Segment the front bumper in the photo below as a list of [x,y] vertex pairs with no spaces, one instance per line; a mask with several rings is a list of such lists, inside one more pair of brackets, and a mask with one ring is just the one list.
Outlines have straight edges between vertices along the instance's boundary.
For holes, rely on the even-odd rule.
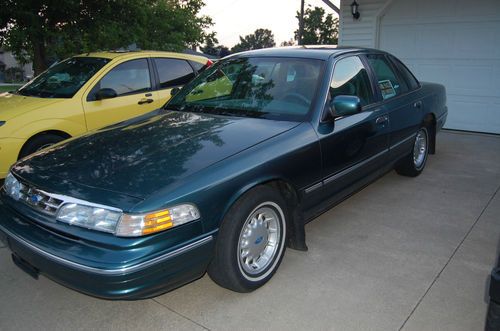
[[[32,270],[39,272],[56,281],[75,290],[94,296],[109,299],[141,299],[155,296],[176,288],[200,277],[204,274],[213,253],[214,234],[199,236],[156,255],[152,258],[136,264],[113,268],[100,268],[93,265],[87,264],[68,258],[64,251],[58,251],[53,249],[50,238],[57,236],[57,241],[66,240],[75,254],[75,250],[82,259],[89,258],[85,254],[92,244],[70,238],[66,238],[25,218],[0,200],[0,239],[5,242],[14,255],[16,261],[21,261]],[[30,238],[44,237],[49,239],[43,242],[28,239],[27,233],[39,235]],[[113,248],[104,246],[99,247],[103,255],[107,254],[106,250]],[[134,250],[134,246],[129,249]]]

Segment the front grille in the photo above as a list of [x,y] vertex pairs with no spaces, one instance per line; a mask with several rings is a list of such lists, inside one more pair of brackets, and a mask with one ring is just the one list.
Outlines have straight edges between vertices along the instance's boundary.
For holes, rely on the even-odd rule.
[[20,200],[34,209],[43,213],[50,215],[55,215],[58,209],[64,201],[54,197],[42,191],[23,183],[22,182],[20,191],[21,195]]

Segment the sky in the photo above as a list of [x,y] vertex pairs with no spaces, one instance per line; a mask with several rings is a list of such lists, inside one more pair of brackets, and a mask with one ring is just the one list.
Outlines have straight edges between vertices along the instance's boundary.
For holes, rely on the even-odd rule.
[[[205,0],[205,7],[201,10],[201,14],[207,15],[212,17],[215,24],[211,30],[216,32],[219,43],[224,45],[230,48],[239,42],[239,35],[244,36],[252,33],[259,28],[266,28],[271,30],[274,34],[274,38],[277,45],[284,41],[287,41],[293,38],[294,32],[298,27],[298,21],[295,16],[300,7],[300,0]],[[337,14],[320,0],[306,0],[304,5],[318,6],[324,8],[327,13],[333,13],[335,17]],[[335,5],[339,6],[340,0],[331,0]]]

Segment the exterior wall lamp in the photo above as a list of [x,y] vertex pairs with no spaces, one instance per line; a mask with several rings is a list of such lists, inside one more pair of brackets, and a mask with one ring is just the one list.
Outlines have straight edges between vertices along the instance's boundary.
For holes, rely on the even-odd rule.
[[359,5],[355,0],[351,3],[350,8],[351,6],[351,13],[354,19],[356,19],[356,20],[360,18],[360,14],[358,10],[359,9]]

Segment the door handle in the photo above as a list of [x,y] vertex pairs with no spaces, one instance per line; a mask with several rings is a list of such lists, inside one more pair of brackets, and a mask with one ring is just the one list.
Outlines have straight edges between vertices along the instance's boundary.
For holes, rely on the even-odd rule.
[[384,116],[377,117],[375,121],[375,123],[381,125],[379,124],[384,124],[389,121],[389,117],[386,115],[382,115]]
[[142,98],[142,99],[138,101],[138,103],[139,105],[152,103],[155,100],[148,98]]
[[418,101],[414,103],[413,106],[418,109],[422,108],[422,101]]

